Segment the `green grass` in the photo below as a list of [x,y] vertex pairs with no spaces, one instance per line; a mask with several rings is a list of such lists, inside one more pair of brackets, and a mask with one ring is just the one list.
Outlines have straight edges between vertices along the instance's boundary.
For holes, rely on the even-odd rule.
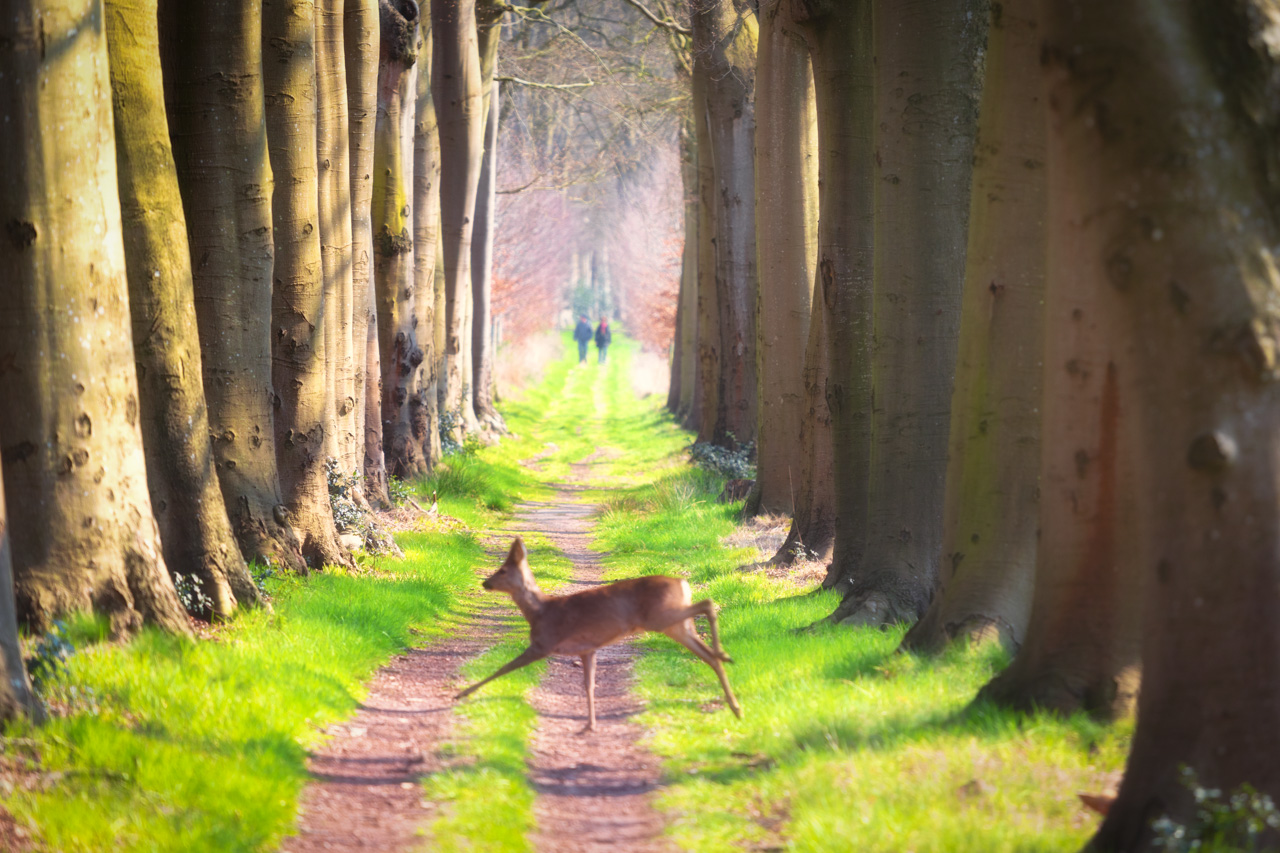
[[[362,683],[394,653],[437,633],[436,618],[455,605],[461,591],[473,588],[483,552],[470,534],[409,534],[402,537],[406,561],[378,561],[379,578],[332,573],[270,580],[275,612],[243,612],[212,641],[199,642],[146,630],[129,644],[95,643],[79,650],[46,692],[66,712],[39,728],[8,732],[29,739],[39,756],[42,771],[58,781],[43,792],[16,791],[3,802],[20,820],[37,827],[48,849],[62,851],[132,850],[223,851],[271,849],[293,826],[298,795],[306,780],[306,747],[318,741],[319,727],[352,714],[363,694]],[[69,633],[81,642],[93,639],[93,619],[74,620]]]

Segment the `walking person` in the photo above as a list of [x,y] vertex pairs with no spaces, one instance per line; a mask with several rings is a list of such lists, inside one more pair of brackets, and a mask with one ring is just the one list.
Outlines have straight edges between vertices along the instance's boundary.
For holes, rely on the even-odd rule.
[[582,364],[586,361],[588,345],[592,337],[592,331],[587,316],[581,315],[575,328],[573,337],[578,344],[579,358],[579,363]]
[[607,318],[602,317],[600,323],[596,329],[594,335],[595,342],[598,349],[598,363],[602,364],[606,364],[607,349],[611,341],[611,331],[609,330]]

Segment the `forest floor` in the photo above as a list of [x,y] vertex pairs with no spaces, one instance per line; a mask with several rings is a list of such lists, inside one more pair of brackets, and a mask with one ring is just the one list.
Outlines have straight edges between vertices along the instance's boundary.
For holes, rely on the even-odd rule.
[[[245,612],[196,641],[146,631],[128,643],[113,643],[93,617],[71,619],[65,636],[76,650],[40,688],[53,714],[43,727],[13,726],[0,739],[0,847],[38,851],[341,851],[831,850],[1045,853],[1080,849],[1098,822],[1076,797],[1116,783],[1133,726],[1008,712],[972,701],[979,688],[1008,661],[997,646],[957,647],[933,659],[897,653],[903,629],[847,629],[824,622],[839,600],[819,587],[821,566],[782,569],[764,564],[786,533],[785,519],[738,520],[741,503],[720,503],[723,476],[688,464],[690,438],[630,376],[635,344],[618,335],[605,368],[568,357],[549,365],[542,381],[502,407],[513,434],[494,447],[468,447],[415,487],[420,495],[440,494],[438,517],[396,512],[405,559],[365,558],[357,569],[266,578],[274,610]],[[736,662],[726,670],[746,716],[730,715],[711,670],[667,637],[647,635],[601,651],[597,670],[598,731],[586,735],[582,670],[573,659],[539,662],[495,680],[462,702],[454,695],[516,656],[527,645],[528,627],[506,595],[483,592],[479,581],[497,568],[516,534],[524,537],[532,569],[547,593],[652,573],[680,576],[720,606],[720,639]]]

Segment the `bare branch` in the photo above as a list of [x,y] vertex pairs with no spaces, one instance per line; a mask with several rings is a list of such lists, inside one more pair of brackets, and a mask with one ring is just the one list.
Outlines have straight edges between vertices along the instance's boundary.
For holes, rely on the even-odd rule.
[[556,84],[550,83],[531,81],[512,76],[495,75],[494,80],[508,82],[539,89],[569,90],[591,87],[597,84],[593,81],[589,80],[585,82]]
[[624,0],[637,9],[646,17],[656,25],[673,31],[682,35],[691,35],[691,29],[682,26],[675,21],[669,18],[664,19],[657,16],[640,2],[640,0]]

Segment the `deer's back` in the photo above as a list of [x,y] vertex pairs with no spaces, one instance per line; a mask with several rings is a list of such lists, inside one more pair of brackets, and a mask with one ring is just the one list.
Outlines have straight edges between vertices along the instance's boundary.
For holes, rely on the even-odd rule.
[[680,620],[675,615],[690,603],[689,586],[684,580],[663,576],[648,576],[621,581],[563,596],[554,596],[548,600],[532,636],[533,642],[551,646],[554,653],[577,655],[611,644],[641,631],[660,631]]

